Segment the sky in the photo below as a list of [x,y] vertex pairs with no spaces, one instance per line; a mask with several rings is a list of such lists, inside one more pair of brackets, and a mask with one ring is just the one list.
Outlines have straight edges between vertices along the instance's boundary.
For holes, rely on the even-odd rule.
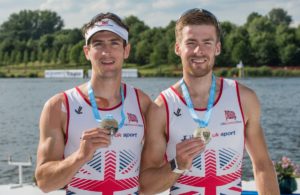
[[146,24],[151,27],[164,27],[168,25],[171,20],[176,20],[185,11],[191,8],[203,8],[208,10],[214,14],[221,22],[228,21],[240,26],[246,23],[247,18],[251,13],[256,12],[262,15],[267,15],[268,12],[274,8],[282,8],[293,18],[292,26],[297,27],[300,23],[300,0],[0,0],[0,25],[4,22],[8,20],[10,15],[14,13],[18,13],[22,10],[46,10],[44,9],[55,11],[63,20],[65,25],[64,28],[81,28],[83,24],[87,22],[95,15],[101,12],[113,12],[123,18],[132,15],[136,16]]

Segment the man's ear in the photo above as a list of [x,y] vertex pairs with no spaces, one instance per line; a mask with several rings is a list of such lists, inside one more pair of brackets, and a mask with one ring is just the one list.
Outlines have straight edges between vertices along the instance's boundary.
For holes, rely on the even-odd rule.
[[221,54],[221,42],[218,42],[216,46],[215,56],[217,56]]
[[176,42],[174,48],[175,53],[178,57],[179,56],[181,55],[180,46],[179,48],[179,44],[180,43]]
[[90,59],[89,58],[89,54],[88,56],[89,52],[89,46],[85,45],[84,44],[83,49],[84,53],[87,60],[89,61]]
[[128,43],[125,47],[124,55],[124,59],[127,59],[129,56],[131,48],[131,45]]

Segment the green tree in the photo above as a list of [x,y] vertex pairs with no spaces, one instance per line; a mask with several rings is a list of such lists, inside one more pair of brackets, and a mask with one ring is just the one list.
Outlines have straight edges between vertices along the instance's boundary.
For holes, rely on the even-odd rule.
[[43,62],[48,63],[51,61],[51,58],[49,49],[45,49],[43,53]]
[[233,35],[230,34],[233,34],[235,32],[238,27],[232,23],[226,21],[221,23],[221,27],[222,31],[221,35],[221,54],[216,58],[216,62],[217,66],[231,66],[235,64],[232,61],[231,56],[232,50],[234,43],[230,43],[233,42],[230,40]]
[[31,62],[35,62],[37,59],[37,52],[34,50],[30,52],[30,60]]
[[39,39],[39,45],[40,49],[42,49],[44,51],[53,47],[54,37],[55,39],[54,35],[48,34],[44,35]]
[[70,53],[70,62],[77,65],[80,64],[80,59],[83,54],[84,56],[83,48],[84,42],[82,42],[84,41],[80,42],[72,47]]
[[59,51],[58,58],[58,63],[61,64],[66,64],[68,61],[67,57],[67,53],[68,49],[67,46],[64,45]]
[[278,48],[277,48],[275,40],[274,35],[267,33],[260,33],[251,39],[251,46],[254,52],[254,54],[256,65],[277,65],[279,64],[278,53]]
[[249,15],[247,18],[246,25],[245,23],[246,28],[250,23],[252,23],[253,20],[259,18],[263,17],[263,16],[256,12],[253,12],[250,14]]
[[38,39],[43,35],[53,33],[59,30],[63,27],[63,22],[60,17],[54,12],[47,10],[42,11],[38,10],[33,11],[29,10],[23,10],[18,13],[10,14],[8,21],[4,22],[0,27],[0,40],[7,38],[12,38],[20,40]]
[[296,35],[296,39],[299,47],[300,45],[300,26],[299,24],[297,28],[296,29],[296,33],[295,31]]
[[284,65],[288,66],[289,65],[299,65],[300,57],[300,51],[299,47],[298,47],[294,44],[290,44],[281,49],[280,56],[281,60],[283,64]]
[[142,40],[137,43],[135,54],[135,59],[137,64],[144,65],[149,63],[150,62],[149,57],[149,56],[152,51],[152,49],[147,40]]
[[5,39],[0,42],[0,50],[4,52],[6,52],[10,55],[11,54],[14,49],[15,51],[15,41],[13,39],[7,38],[9,39]]
[[124,23],[129,27],[129,41],[131,45],[131,49],[130,54],[127,60],[125,60],[129,63],[137,63],[137,61],[135,57],[136,53],[138,53],[140,52],[137,52],[137,48],[138,44],[141,39],[140,35],[147,30],[150,29],[144,22],[140,20],[135,16],[131,15],[132,16],[129,16],[124,19]]
[[15,50],[14,49],[11,53],[9,62],[11,63],[9,64],[15,64],[17,57],[17,51]]
[[181,63],[181,60],[179,56],[177,56],[177,54],[175,52],[175,42],[174,44],[170,44],[168,48],[168,64],[171,64],[176,66],[177,69]]
[[281,65],[297,65],[297,59],[299,59],[299,47],[297,47],[297,42],[296,33],[295,29],[289,28],[287,24],[279,24],[276,29],[276,43],[278,47],[279,53],[279,57],[281,61]]
[[249,39],[254,59],[253,60],[253,64],[260,65],[277,65],[281,62],[280,61],[278,57],[278,48],[276,44],[274,30],[275,32],[275,27],[270,20],[266,17],[255,17],[247,26],[247,30],[249,34]]
[[158,66],[158,65],[162,64],[166,64],[167,62],[168,50],[168,46],[166,42],[164,41],[160,41],[162,42],[158,42],[154,47],[153,51],[150,56],[150,63]]
[[157,41],[161,39],[162,38],[158,35],[161,33],[159,28],[154,28],[153,29],[149,29],[145,31],[140,35],[141,41],[139,41],[136,48],[135,57],[137,63],[141,65],[149,64],[150,62],[150,56],[153,51],[155,43],[155,41]]
[[53,64],[56,64],[57,60],[58,56],[57,58],[58,52],[55,48],[51,48],[50,51],[50,60],[51,58],[50,62]]
[[76,28],[74,29],[65,29],[58,31],[57,32],[53,34],[54,38],[53,43],[53,47],[59,50],[63,45],[75,45],[79,42],[83,40],[84,40],[80,30]]
[[292,20],[291,16],[288,15],[286,11],[281,8],[274,8],[268,13],[268,17],[270,20],[274,25],[278,25],[283,24],[288,26],[292,21]]
[[240,61],[242,60],[245,64],[249,64],[251,61],[251,48],[249,48],[250,43],[249,42],[249,37],[248,33],[246,29],[242,27],[238,27],[240,28],[236,28],[230,32],[230,34],[226,37],[225,42],[224,49],[229,52],[227,52],[227,57],[229,62],[234,66]]
[[38,48],[37,55],[37,61],[42,62],[43,60],[43,52],[41,48]]
[[28,50],[25,50],[23,55],[23,59],[22,62],[26,64],[28,63],[29,59],[29,55]]
[[0,65],[3,65],[4,63],[4,53],[1,49],[0,51]]
[[9,65],[10,61],[10,57],[8,52],[5,52],[4,55],[4,63],[5,65]]

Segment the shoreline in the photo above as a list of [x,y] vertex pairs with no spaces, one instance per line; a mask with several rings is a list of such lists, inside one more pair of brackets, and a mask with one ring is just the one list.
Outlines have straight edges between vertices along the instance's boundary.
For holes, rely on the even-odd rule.
[[[285,66],[277,67],[271,66],[249,67],[247,66],[243,68],[231,67],[220,67],[216,66],[214,69],[215,76],[230,77],[237,77],[241,78],[256,77],[300,77],[300,66]],[[83,78],[87,77],[90,67],[82,66],[83,67],[72,66],[68,66],[64,69],[59,66],[34,66],[30,67],[20,66],[5,66],[0,68],[0,78],[45,78],[45,71],[48,70],[79,70],[83,71]],[[137,76],[142,78],[145,77],[182,77],[182,70],[181,66],[169,66],[165,65],[157,66],[126,66],[124,65],[123,69],[137,69]]]

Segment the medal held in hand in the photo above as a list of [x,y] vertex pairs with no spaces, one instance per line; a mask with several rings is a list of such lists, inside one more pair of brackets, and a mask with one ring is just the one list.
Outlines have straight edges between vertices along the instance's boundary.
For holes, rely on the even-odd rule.
[[211,138],[211,133],[208,128],[204,127],[199,127],[195,129],[193,135],[195,137],[200,137],[201,139],[204,143],[204,144],[208,144],[210,142]]
[[103,120],[101,120],[99,127],[103,129],[106,129],[110,131],[110,135],[112,136],[115,135],[119,128],[118,127],[118,121],[114,119],[112,115],[109,115],[105,116]]

